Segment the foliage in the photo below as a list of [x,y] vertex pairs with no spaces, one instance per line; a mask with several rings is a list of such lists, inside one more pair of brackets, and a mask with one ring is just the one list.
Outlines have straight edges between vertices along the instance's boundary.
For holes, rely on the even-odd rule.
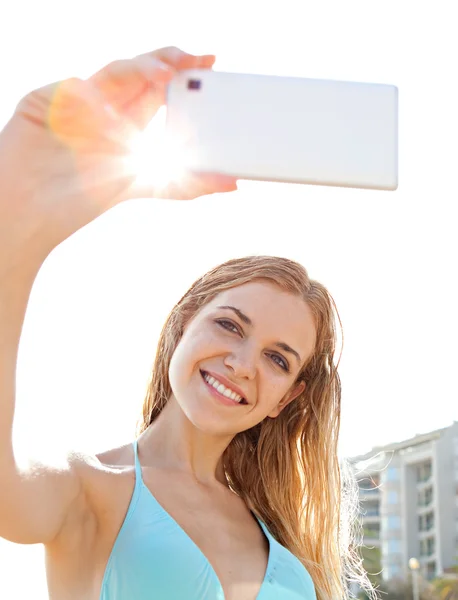
[[437,595],[438,600],[458,600],[458,564],[446,570],[448,572],[440,577],[434,579],[431,583]]

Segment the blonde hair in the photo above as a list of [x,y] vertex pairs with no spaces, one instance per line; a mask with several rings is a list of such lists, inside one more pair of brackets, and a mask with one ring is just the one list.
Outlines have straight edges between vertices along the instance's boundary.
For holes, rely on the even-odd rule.
[[251,256],[231,260],[216,267],[196,281],[171,311],[162,330],[138,428],[139,435],[158,417],[172,393],[168,373],[171,358],[182,336],[184,327],[202,307],[223,291],[253,281],[266,280],[274,283],[284,290],[303,298],[313,312],[316,330],[316,344],[312,355],[302,369],[297,379],[306,383],[305,390],[274,419],[266,419],[254,427],[235,436],[223,455],[223,464],[229,485],[267,526],[278,542],[290,550],[305,566],[313,579],[318,600],[342,600],[353,597],[350,582],[357,583],[373,600],[377,597],[356,550],[356,534],[362,530],[357,518],[357,485],[350,469],[340,468],[337,452],[340,418],[341,386],[334,359],[337,340],[334,313],[338,315],[333,299],[323,285],[310,279],[304,267],[289,259],[266,256]]

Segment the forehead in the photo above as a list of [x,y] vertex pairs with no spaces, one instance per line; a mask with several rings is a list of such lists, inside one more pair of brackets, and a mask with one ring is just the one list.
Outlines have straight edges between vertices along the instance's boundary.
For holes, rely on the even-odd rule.
[[241,285],[224,291],[217,295],[205,308],[203,312],[218,310],[217,306],[232,306],[242,311],[253,323],[253,330],[265,336],[288,344],[297,350],[302,358],[306,359],[314,350],[316,331],[313,315],[309,306],[302,298],[286,291],[271,282],[257,281]]

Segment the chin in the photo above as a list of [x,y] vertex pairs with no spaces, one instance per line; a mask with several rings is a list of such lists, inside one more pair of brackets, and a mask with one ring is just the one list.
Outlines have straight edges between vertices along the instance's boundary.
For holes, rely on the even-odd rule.
[[179,403],[184,414],[188,420],[196,429],[205,434],[210,436],[227,437],[232,437],[240,431],[233,425],[230,429],[227,419],[222,416],[216,409],[212,410],[210,406],[191,406],[187,402],[185,406]]

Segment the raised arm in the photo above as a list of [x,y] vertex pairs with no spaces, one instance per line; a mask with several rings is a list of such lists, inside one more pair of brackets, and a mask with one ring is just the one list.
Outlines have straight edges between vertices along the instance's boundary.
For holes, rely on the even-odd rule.
[[12,434],[16,394],[15,384],[19,342],[32,285],[42,264],[51,251],[72,234],[121,201],[137,197],[176,197],[187,200],[204,194],[236,190],[235,180],[226,177],[190,175],[178,188],[160,190],[137,188],[134,174],[126,170],[129,136],[142,130],[165,101],[166,86],[177,70],[197,67],[212,68],[214,56],[195,57],[174,48],[166,48],[127,60],[113,62],[87,80],[72,79],[44,87],[29,94],[20,102],[12,118],[0,134],[0,536],[17,543],[48,543],[56,538],[72,508],[85,495],[85,473],[90,466],[84,458],[70,456],[57,467],[31,461],[27,466],[19,466],[14,453]]

